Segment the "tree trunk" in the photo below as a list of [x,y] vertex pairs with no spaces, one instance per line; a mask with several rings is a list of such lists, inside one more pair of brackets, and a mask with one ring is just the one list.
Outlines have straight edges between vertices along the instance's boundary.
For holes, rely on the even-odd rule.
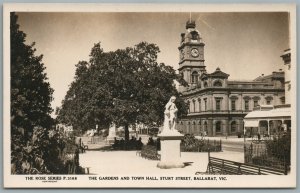
[[126,124],[124,128],[125,134],[125,141],[129,141],[129,126]]

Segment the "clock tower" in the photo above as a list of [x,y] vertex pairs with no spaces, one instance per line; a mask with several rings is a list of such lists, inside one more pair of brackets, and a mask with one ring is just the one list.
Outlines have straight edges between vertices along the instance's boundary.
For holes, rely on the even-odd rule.
[[196,27],[195,21],[188,20],[186,24],[186,32],[181,34],[181,40],[179,48],[178,46],[180,56],[179,63],[179,72],[187,83],[192,86],[192,85],[196,86],[198,84],[199,78],[203,72],[206,72],[204,62],[204,47],[205,45],[199,32],[195,27]]

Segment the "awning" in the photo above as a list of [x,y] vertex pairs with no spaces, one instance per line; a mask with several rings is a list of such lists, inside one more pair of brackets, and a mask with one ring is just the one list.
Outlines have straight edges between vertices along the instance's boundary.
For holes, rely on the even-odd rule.
[[261,119],[259,120],[266,119],[284,119],[289,118],[289,120],[291,116],[291,112],[290,108],[277,108],[279,109],[275,109],[264,111],[253,111],[247,114],[244,118],[245,122],[248,119]]
[[244,120],[245,122],[244,127],[259,127],[259,120]]

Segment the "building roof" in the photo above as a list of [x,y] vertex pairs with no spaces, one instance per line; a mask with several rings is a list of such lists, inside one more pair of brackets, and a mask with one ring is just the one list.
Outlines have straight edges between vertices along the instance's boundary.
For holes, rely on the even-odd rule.
[[270,110],[264,111],[253,111],[247,114],[244,118],[245,122],[246,120],[255,119],[273,119],[286,118],[291,117],[291,109],[287,107],[283,107],[285,108],[278,108]]
[[254,81],[270,81],[274,79],[284,79],[284,73],[281,68],[280,70],[279,68],[279,72],[273,71],[275,72],[271,72],[273,73],[269,75],[263,75],[263,74],[260,76],[254,79]]
[[200,78],[202,78],[200,79],[208,77],[219,78],[223,78],[227,79],[229,76],[229,74],[222,72],[219,67],[214,71],[215,72],[208,74],[210,73],[203,73]]

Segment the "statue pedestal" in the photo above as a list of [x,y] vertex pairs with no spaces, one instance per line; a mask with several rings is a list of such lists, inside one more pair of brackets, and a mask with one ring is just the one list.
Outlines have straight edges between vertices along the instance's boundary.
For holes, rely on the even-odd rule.
[[178,168],[182,168],[185,166],[184,165],[180,158],[181,157],[180,146],[181,140],[184,136],[177,131],[175,130],[172,131],[169,131],[160,133],[158,136],[160,138],[161,146],[161,160],[157,165],[158,168],[165,169]]
[[113,126],[109,128],[109,133],[106,139],[107,139],[107,143],[109,144],[113,144],[115,139],[116,136],[117,138],[116,133],[116,128],[114,124]]

